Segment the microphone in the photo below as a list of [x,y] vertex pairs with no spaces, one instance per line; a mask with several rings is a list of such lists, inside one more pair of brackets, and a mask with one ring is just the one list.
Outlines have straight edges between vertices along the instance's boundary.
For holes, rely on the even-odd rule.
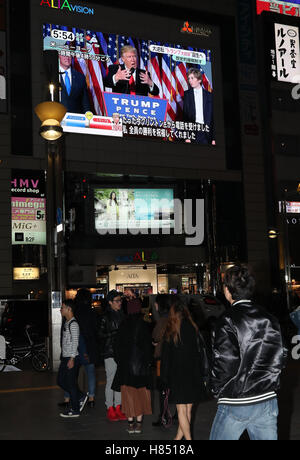
[[129,72],[130,72],[130,76],[131,74],[132,76],[135,71],[135,69],[136,68],[132,67]]

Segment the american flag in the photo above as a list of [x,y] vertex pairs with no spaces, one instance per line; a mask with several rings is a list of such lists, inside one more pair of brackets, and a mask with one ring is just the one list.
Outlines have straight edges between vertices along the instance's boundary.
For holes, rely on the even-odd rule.
[[[203,85],[206,90],[212,91],[212,85],[205,72],[200,65],[176,61],[170,55],[157,53],[148,50],[151,44],[181,48],[181,46],[151,41],[140,40],[122,35],[110,34],[51,24],[43,24],[43,38],[50,37],[52,29],[72,31],[76,37],[74,43],[66,42],[66,44],[71,45],[78,51],[89,54],[90,59],[85,59],[81,57],[74,56],[74,65],[75,69],[85,75],[86,80],[93,113],[100,115],[105,115],[105,108],[103,96],[103,91],[113,91],[109,88],[105,88],[103,82],[104,78],[107,74],[109,65],[122,63],[120,56],[121,46],[130,45],[136,48],[138,56],[138,65],[141,69],[148,70],[153,81],[159,89],[159,97],[164,98],[168,100],[167,111],[167,120],[172,121],[182,119],[184,91],[188,90],[187,73],[188,68],[195,67],[201,70],[203,78]],[[208,61],[210,61],[210,51],[195,49],[195,51],[201,51],[205,53]],[[107,56],[107,60],[97,60],[98,55]],[[188,48],[190,51],[194,48]]]
[[[162,66],[161,70],[162,80],[162,86],[163,96],[168,100],[167,111],[167,121],[175,120],[177,112],[176,91],[176,81],[174,75],[174,70],[172,62],[172,57],[167,54],[162,54]],[[169,46],[168,44],[164,46]]]
[[[157,53],[151,51],[149,54],[148,66],[148,70],[151,76],[152,80],[157,86],[159,89],[159,98],[163,98],[162,80],[161,65],[159,59],[159,57]],[[160,45],[160,43],[150,41],[149,43],[148,41],[148,49],[151,44],[158,45]]]

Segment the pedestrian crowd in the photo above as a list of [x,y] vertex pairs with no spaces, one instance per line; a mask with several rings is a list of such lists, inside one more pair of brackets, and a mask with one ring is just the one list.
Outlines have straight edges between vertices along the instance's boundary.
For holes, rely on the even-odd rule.
[[[224,293],[228,305],[223,314],[211,326],[209,340],[202,332],[183,296],[172,294],[157,294],[153,314],[156,319],[153,329],[144,319],[141,300],[129,289],[123,294],[113,289],[106,297],[107,305],[99,320],[92,306],[91,293],[85,289],[80,289],[74,300],[65,300],[62,305],[61,362],[58,374],[58,384],[64,391],[63,410],[60,415],[65,418],[78,418],[87,403],[92,409],[95,405],[96,381],[95,367],[103,360],[106,374],[105,399],[107,420],[111,422],[126,421],[128,435],[142,434],[144,417],[152,414],[151,391],[154,384],[159,396],[159,411],[152,425],[168,427],[177,419],[179,424],[174,440],[192,440],[191,425],[193,406],[206,399],[214,397],[217,402],[217,410],[210,433],[210,440],[238,440],[246,429],[250,439],[276,440],[278,411],[277,394],[280,384],[280,376],[287,358],[279,323],[276,317],[255,301],[255,279],[248,266],[237,264],[226,271],[223,281]],[[83,368],[87,377],[88,393],[83,393],[78,386],[79,368]]]

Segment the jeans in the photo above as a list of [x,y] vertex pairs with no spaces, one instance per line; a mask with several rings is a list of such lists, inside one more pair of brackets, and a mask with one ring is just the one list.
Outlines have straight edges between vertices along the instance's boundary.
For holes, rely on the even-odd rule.
[[84,365],[87,376],[88,382],[88,389],[89,397],[93,397],[95,396],[96,384],[96,379],[95,366],[92,362],[91,364],[88,364]]
[[239,406],[219,404],[218,409],[213,424],[210,435],[210,440],[238,440],[246,429],[251,440],[277,440],[277,427],[278,405],[276,397],[274,399],[255,404]]
[[117,369],[117,365],[113,358],[108,358],[104,360],[105,366],[106,375],[105,402],[107,409],[112,406],[122,405],[121,404],[121,392],[117,392],[112,390],[111,387]]
[[75,412],[79,412],[80,405],[79,401],[84,395],[80,390],[78,386],[78,380],[79,368],[80,366],[78,357],[76,357],[74,361],[74,365],[72,369],[69,369],[67,366],[69,358],[62,358],[58,373],[57,382],[60,387],[66,392],[70,395],[71,407]]
[[[84,365],[85,371],[87,375],[88,385],[88,391],[89,397],[95,397],[96,385],[96,379],[95,366],[92,362],[91,364],[86,364]],[[70,398],[70,396],[68,392],[64,392],[64,397],[67,398],[65,399]]]

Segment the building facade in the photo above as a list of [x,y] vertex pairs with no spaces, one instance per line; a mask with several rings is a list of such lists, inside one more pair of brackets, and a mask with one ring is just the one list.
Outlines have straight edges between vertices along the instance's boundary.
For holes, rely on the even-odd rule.
[[[13,0],[1,1],[5,19],[1,25],[6,96],[1,103],[0,213],[1,296],[48,296],[51,309],[52,336],[57,335],[59,320],[57,299],[50,291],[72,296],[80,286],[91,288],[96,301],[112,288],[122,290],[131,287],[143,294],[162,292],[216,292],[220,289],[221,272],[226,265],[237,260],[251,263],[257,275],[259,287],[264,291],[279,286],[285,265],[280,265],[280,237],[275,243],[267,238],[270,227],[278,228],[280,192],[287,182],[297,182],[299,143],[294,145],[292,157],[277,146],[297,138],[296,130],[298,111],[297,101],[286,105],[288,116],[283,118],[279,101],[290,99],[285,84],[264,78],[272,104],[266,114],[265,93],[261,80],[266,74],[266,49],[261,49],[267,13],[256,17],[255,2],[216,1],[202,2],[196,7],[193,2],[186,2],[184,9],[178,0],[146,3],[140,11],[124,8],[117,2],[97,2],[86,4],[82,2],[31,0],[26,7]],[[78,109],[70,105],[63,123],[64,135],[58,146],[60,162],[49,169],[50,148],[39,135],[40,121],[33,111],[40,102],[53,99],[68,104],[65,70],[59,66],[59,55],[72,61],[71,85],[79,78],[86,89],[89,106]],[[129,74],[124,87],[116,89],[110,79],[110,70],[121,70],[123,45],[134,46],[138,51],[138,68],[149,70],[151,78],[147,94],[141,94],[136,79],[131,92]],[[200,69],[205,103],[191,114],[188,98],[191,93],[187,71],[192,68]],[[21,205],[29,197],[35,212],[35,231],[22,228],[27,215]],[[39,268],[39,279],[14,279],[13,268]],[[39,196],[32,189],[39,173],[41,184],[45,173],[45,191]],[[113,113],[121,114],[122,130],[113,130]],[[150,210],[150,201],[167,198],[169,203]],[[50,284],[49,269],[61,275]],[[147,214],[138,204],[139,198],[148,204]],[[174,217],[180,204],[179,225]],[[57,83],[54,92],[49,91],[50,82]],[[16,32],[22,29],[22,46]],[[46,221],[48,226],[46,241],[44,237]],[[63,230],[55,233],[60,224]]]

